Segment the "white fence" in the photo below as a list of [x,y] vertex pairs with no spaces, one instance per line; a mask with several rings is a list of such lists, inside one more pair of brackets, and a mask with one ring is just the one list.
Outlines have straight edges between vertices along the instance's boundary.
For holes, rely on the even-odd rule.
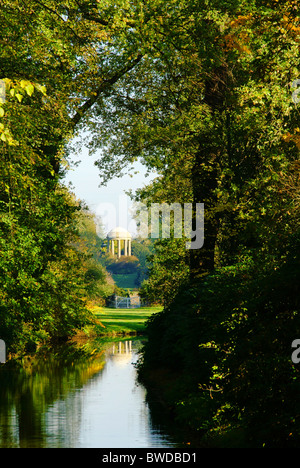
[[141,307],[141,303],[140,298],[139,296],[126,297],[116,296],[115,297],[111,304],[111,307],[120,308],[137,308]]

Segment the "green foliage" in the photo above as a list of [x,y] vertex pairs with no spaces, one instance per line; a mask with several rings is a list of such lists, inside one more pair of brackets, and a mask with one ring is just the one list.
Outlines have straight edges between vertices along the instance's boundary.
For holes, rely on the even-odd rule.
[[144,280],[148,278],[149,270],[151,263],[150,257],[153,250],[153,243],[148,239],[142,239],[144,240],[136,239],[138,240],[133,239],[132,244],[132,251],[133,255],[137,257],[139,261],[138,276],[137,280],[138,286],[141,286]]
[[142,268],[148,277],[142,288],[144,296],[165,305],[165,310],[149,320],[149,341],[145,349],[143,372],[154,366],[165,366],[188,377],[186,388],[181,387],[175,406],[179,420],[189,419],[189,424],[208,435],[241,428],[249,443],[255,446],[295,446],[299,443],[297,394],[299,386],[298,370],[290,361],[289,348],[298,327],[299,303],[299,112],[291,98],[291,83],[299,77],[299,20],[295,1],[232,2],[180,0],[143,2],[69,1],[65,4],[53,0],[21,2],[14,0],[4,4],[0,12],[3,42],[0,52],[0,75],[7,85],[6,101],[0,103],[0,335],[7,343],[10,351],[32,349],[46,339],[65,339],[88,320],[84,301],[88,295],[98,299],[103,292],[105,271],[100,266],[102,245],[95,232],[94,220],[79,214],[81,208],[59,184],[67,163],[67,143],[78,130],[89,128],[91,132],[90,150],[101,150],[102,157],[97,163],[103,180],[118,176],[138,158],[158,176],[153,183],[138,192],[136,198],[149,204],[156,202],[205,203],[205,243],[202,249],[186,251],[184,239],[169,239],[156,242],[149,261],[137,246],[135,253],[144,255]]
[[[216,441],[216,436],[236,429],[242,430],[245,438],[243,443],[250,446],[295,447],[299,442],[299,433],[297,429],[297,394],[299,390],[299,374],[297,366],[291,361],[291,344],[299,327],[299,233],[290,239],[288,250],[276,266],[255,262],[248,257],[231,267],[222,267],[199,284],[181,291],[173,303],[160,314],[150,319],[148,326],[149,341],[146,345],[141,375],[146,376],[152,368],[165,366],[177,372],[181,380],[187,378],[190,386],[184,393],[175,395],[170,403],[174,408],[179,420],[199,431],[206,440]],[[191,413],[193,407],[195,411],[194,418]]]
[[118,274],[114,274],[112,275],[113,279],[115,282],[115,287],[114,291],[116,295],[125,297],[129,297],[129,294],[131,290],[135,290],[137,289],[139,285],[138,280],[138,273],[136,272],[134,273]]
[[176,296],[181,287],[187,282],[189,275],[189,269],[186,263],[186,257],[185,242],[180,239],[163,239],[155,242],[154,247],[154,252],[149,258],[150,263],[149,272],[149,277],[143,282],[140,293],[142,298],[153,303],[159,303],[165,306],[170,304]]
[[86,299],[89,301],[98,301],[103,302],[106,295],[110,293],[110,290],[106,292],[107,280],[107,273],[105,268],[102,263],[103,246],[102,248],[103,240],[99,237],[98,232],[101,234],[101,229],[100,220],[86,209],[82,208],[78,215],[77,221],[78,237],[75,245],[81,256],[82,262],[81,267],[84,271],[84,283],[82,286],[85,292]]
[[[258,5],[248,2],[243,2],[244,12],[237,2],[215,2],[202,8],[188,0],[179,3],[176,11],[161,5],[162,21],[154,27],[162,41],[156,48],[157,58],[140,65],[132,116],[127,110],[123,119],[113,121],[112,129],[125,123],[134,131],[121,134],[122,144],[112,143],[115,154],[125,154],[133,145],[147,164],[159,173],[158,181],[142,193],[149,204],[158,200],[168,203],[175,201],[205,202],[205,240],[203,250],[190,252],[190,256],[180,255],[180,243],[175,253],[157,249],[156,267],[150,272],[149,283],[154,293],[170,292],[164,312],[149,322],[149,338],[141,371],[144,376],[154,368],[165,366],[179,373],[179,380],[189,376],[190,387],[176,396],[172,403],[179,418],[201,431],[205,428],[206,436],[241,428],[246,442],[254,446],[298,446],[296,393],[298,388],[298,371],[291,362],[290,347],[298,327],[299,303],[299,259],[297,250],[299,231],[299,113],[291,98],[291,82],[299,77],[299,66],[295,52],[298,47],[299,18],[296,13],[294,2],[262,2]],[[174,270],[174,262],[180,273],[189,271],[185,281],[168,285]],[[179,186],[169,184],[177,176]],[[115,108],[118,115],[122,112],[120,106]],[[159,273],[160,263],[166,267]],[[190,416],[195,408],[195,419]]]
[[4,40],[0,52],[0,78],[6,85],[6,98],[0,105],[0,251],[0,276],[1,280],[0,305],[0,337],[6,341],[9,352],[26,350],[26,346],[33,348],[45,340],[65,339],[89,320],[85,305],[85,299],[102,297],[104,282],[104,270],[99,265],[99,240],[91,228],[93,222],[85,217],[85,227],[80,225],[79,206],[59,183],[67,166],[68,144],[80,126],[91,125],[91,109],[121,76],[129,72],[139,62],[139,52],[129,19],[130,15],[129,6],[122,0],[118,4],[119,8],[112,8],[104,2],[96,5],[89,1],[77,2],[71,0],[67,5],[50,0],[41,3],[31,0],[24,5],[16,0],[1,5],[0,18]]
[[11,204],[2,199],[1,228],[1,259],[0,263],[1,291],[1,322],[0,326],[2,339],[6,341],[9,351],[13,352],[27,345],[27,341],[38,343],[47,339],[58,339],[68,336],[76,328],[81,326],[87,319],[87,315],[85,311],[81,286],[83,282],[83,272],[80,266],[81,262],[78,252],[70,245],[76,234],[76,213],[78,208],[71,203],[68,194],[59,189],[49,193],[43,190],[43,186],[39,180],[38,196],[32,197],[29,211],[19,205],[27,201],[19,197],[15,193]]
[[128,257],[112,258],[110,263],[107,267],[108,271],[112,272],[114,274],[130,274],[135,273],[137,272],[138,264],[138,258],[134,256],[130,256]]

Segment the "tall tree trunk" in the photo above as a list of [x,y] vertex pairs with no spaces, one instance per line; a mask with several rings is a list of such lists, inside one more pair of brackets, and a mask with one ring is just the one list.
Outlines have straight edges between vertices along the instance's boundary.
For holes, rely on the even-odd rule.
[[[190,250],[190,274],[191,280],[196,280],[207,274],[213,270],[215,265],[215,249],[219,223],[213,209],[216,203],[214,191],[217,184],[217,170],[214,166],[210,165],[208,170],[203,170],[203,164],[206,159],[211,158],[212,154],[207,154],[208,148],[203,149],[199,149],[196,155],[192,175],[193,197],[194,206],[193,215],[193,225],[197,226],[196,213],[196,203],[204,203],[204,243],[202,247]],[[210,151],[213,152],[213,147]]]
[[[215,192],[217,186],[218,174],[218,165],[221,155],[224,150],[218,142],[218,132],[220,119],[219,116],[224,110],[226,99],[226,95],[228,76],[226,67],[225,65],[216,69],[210,74],[205,83],[205,89],[204,102],[209,106],[215,130],[202,133],[199,139],[199,148],[195,155],[192,176],[193,197],[194,207],[199,203],[204,203],[204,246],[200,249],[192,249],[190,252],[190,276],[192,281],[196,280],[213,271],[215,267],[215,253],[219,224],[219,217],[215,209],[217,205],[217,198]],[[194,209],[194,226],[196,221],[195,217],[196,215]]]

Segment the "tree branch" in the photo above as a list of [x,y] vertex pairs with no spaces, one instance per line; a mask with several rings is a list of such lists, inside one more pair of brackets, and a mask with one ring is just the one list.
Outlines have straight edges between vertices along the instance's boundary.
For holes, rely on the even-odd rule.
[[75,127],[83,117],[90,108],[95,104],[99,97],[104,91],[108,89],[114,84],[123,76],[128,72],[134,68],[141,60],[143,56],[141,53],[136,59],[128,64],[120,70],[115,73],[112,77],[108,79],[103,81],[96,91],[93,96],[86,101],[77,111],[71,120],[73,127]]

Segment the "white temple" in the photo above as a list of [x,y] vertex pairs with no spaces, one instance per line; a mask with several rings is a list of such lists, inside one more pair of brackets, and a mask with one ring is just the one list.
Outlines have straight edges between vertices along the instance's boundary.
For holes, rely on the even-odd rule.
[[114,256],[116,251],[118,259],[121,257],[122,247],[124,250],[124,256],[131,256],[131,241],[132,237],[130,233],[125,229],[121,227],[116,227],[109,232],[107,236],[108,243],[107,244],[108,251]]

